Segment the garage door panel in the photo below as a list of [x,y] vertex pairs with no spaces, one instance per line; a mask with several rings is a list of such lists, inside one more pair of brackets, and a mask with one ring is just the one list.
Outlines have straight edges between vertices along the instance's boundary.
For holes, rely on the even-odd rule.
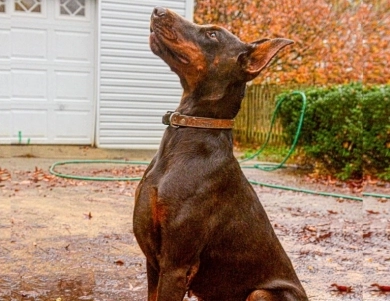
[[0,102],[3,101],[10,101],[11,93],[11,84],[10,86],[11,71],[9,70],[0,70]]
[[12,57],[17,58],[47,60],[47,47],[48,31],[43,29],[19,28],[11,28],[12,46]]
[[11,124],[12,126],[11,120],[12,122],[11,111],[9,110],[5,110],[1,109],[0,112],[0,142],[2,141],[2,137],[4,139],[9,139],[11,136]]
[[[13,110],[12,114],[13,116],[13,130],[12,132],[14,137],[17,137],[19,131],[22,133],[23,137],[34,138],[40,138],[41,141],[46,139],[48,135],[47,127],[48,113],[46,110],[33,110]],[[32,142],[34,141],[32,138]]]
[[93,63],[93,58],[91,55],[92,51],[91,48],[93,45],[93,38],[90,33],[86,32],[72,31],[60,31],[56,30],[55,33],[55,55],[54,53],[55,60],[63,61]]
[[93,94],[91,82],[93,81],[93,74],[90,72],[83,72],[61,71],[55,71],[55,100],[69,101],[92,102],[92,94]]
[[12,97],[16,99],[18,98],[45,101],[47,100],[47,86],[48,70],[12,70]]
[[56,135],[54,139],[58,141],[64,139],[68,138],[69,140],[74,139],[78,141],[83,140],[87,141],[91,134],[91,130],[90,123],[92,122],[91,117],[89,111],[54,111],[55,119]]
[[9,59],[11,55],[10,38],[10,34],[9,30],[1,29],[0,30],[0,39],[1,43],[0,52],[0,61],[5,59],[7,60]]

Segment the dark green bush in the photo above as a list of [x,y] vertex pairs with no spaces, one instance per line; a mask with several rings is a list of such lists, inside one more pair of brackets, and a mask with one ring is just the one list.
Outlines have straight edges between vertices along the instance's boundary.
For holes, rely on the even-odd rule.
[[363,153],[364,167],[367,172],[372,174],[376,174],[381,178],[385,180],[390,180],[390,86],[376,87],[364,90],[362,101],[363,125]]
[[[358,83],[326,88],[311,88],[304,91],[307,97],[307,109],[299,143],[308,157],[320,163],[331,173],[343,180],[351,178],[361,178],[364,170],[386,178],[386,170],[389,166],[390,137],[389,112],[390,108],[389,101],[389,87],[375,87],[367,89]],[[291,142],[295,133],[301,107],[301,97],[288,92],[279,95],[277,99],[286,98],[280,110],[280,116],[287,144]]]

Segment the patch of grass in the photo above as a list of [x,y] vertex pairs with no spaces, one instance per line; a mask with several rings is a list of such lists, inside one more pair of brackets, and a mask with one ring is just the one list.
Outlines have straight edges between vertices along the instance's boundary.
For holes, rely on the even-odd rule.
[[[283,146],[268,146],[262,150],[256,157],[255,159],[259,161],[279,163],[280,162],[284,159],[287,154],[289,150],[289,147]],[[260,147],[258,148],[245,148],[241,150],[243,153],[241,157],[241,159],[246,159],[252,156],[258,151]],[[299,151],[296,150],[291,156],[287,162],[285,163],[289,164],[296,163],[299,161]]]

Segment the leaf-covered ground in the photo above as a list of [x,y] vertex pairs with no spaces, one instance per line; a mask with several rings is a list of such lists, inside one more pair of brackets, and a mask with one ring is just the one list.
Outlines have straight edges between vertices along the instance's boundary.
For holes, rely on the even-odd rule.
[[[0,158],[0,300],[103,300],[146,300],[146,285],[145,260],[132,234],[132,215],[136,182],[124,182],[86,181],[58,178],[48,172],[49,167],[58,160],[31,158]],[[390,242],[389,199],[364,198],[364,202],[254,186],[256,191],[268,214],[278,236],[288,253],[311,300],[390,300]],[[262,182],[358,195],[354,185],[337,185],[330,179],[318,179],[299,175],[296,171],[288,169],[269,173],[251,169],[245,169],[248,178]],[[61,166],[58,171],[71,174],[89,176],[141,176],[145,166],[99,164],[93,165]],[[388,194],[389,186],[366,182],[363,189]]]

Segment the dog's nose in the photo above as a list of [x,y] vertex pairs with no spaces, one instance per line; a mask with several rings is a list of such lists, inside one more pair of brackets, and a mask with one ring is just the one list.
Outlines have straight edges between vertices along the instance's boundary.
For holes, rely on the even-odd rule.
[[167,9],[162,7],[155,7],[153,12],[153,16],[156,17],[161,17],[165,16],[165,15],[167,11]]

